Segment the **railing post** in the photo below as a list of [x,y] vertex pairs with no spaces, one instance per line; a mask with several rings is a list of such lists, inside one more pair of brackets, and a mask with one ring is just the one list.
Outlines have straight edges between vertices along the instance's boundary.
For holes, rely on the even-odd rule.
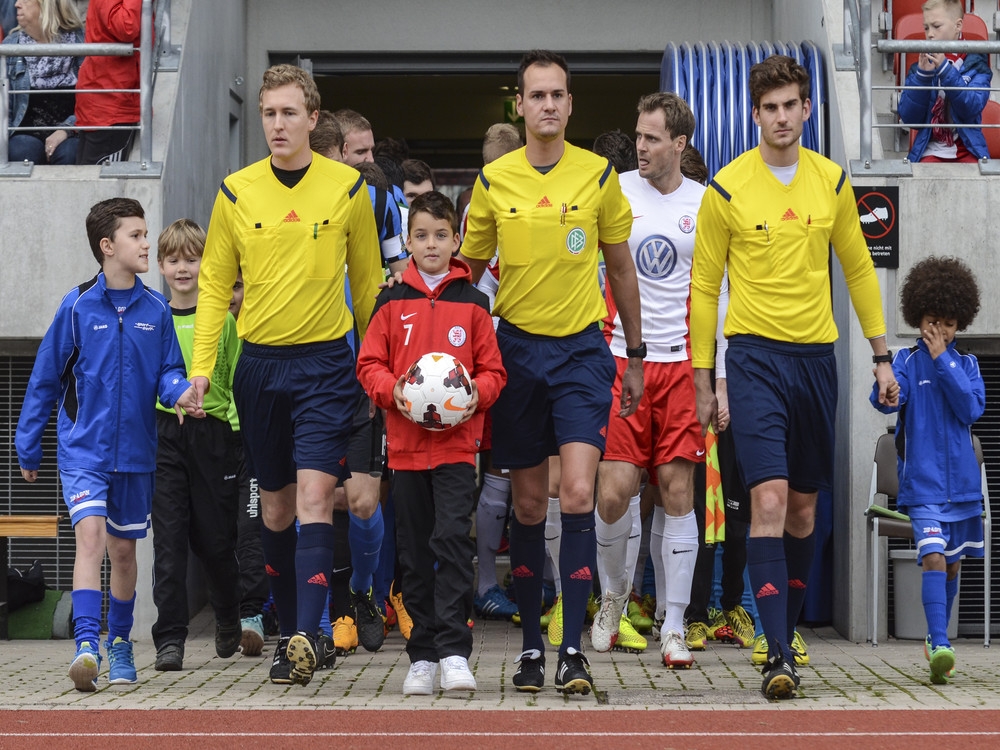
[[871,35],[872,31],[871,14],[871,0],[861,0],[859,12],[859,38],[858,42],[860,74],[860,156],[865,169],[869,169],[872,161],[873,145],[872,121],[873,123],[872,104]]
[[153,5],[152,0],[143,0],[141,13],[140,70],[140,159],[144,168],[152,163],[152,105],[153,39]]
[[9,132],[8,128],[9,118],[9,84],[7,72],[7,58],[4,56],[0,56],[0,169],[8,163],[9,153]]

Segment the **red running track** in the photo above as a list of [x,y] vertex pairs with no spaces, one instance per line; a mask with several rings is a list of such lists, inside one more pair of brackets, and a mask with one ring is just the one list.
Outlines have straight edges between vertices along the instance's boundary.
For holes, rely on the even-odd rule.
[[955,747],[965,750],[1000,747],[1000,710],[801,710],[782,704],[753,710],[638,710],[581,706],[579,710],[472,710],[437,708],[401,711],[325,709],[301,710],[90,710],[0,711],[0,748],[56,749],[90,747],[143,749],[152,748],[219,750],[328,748],[342,746],[425,750],[497,748],[505,744],[521,749],[568,747],[575,749],[641,745],[652,748],[781,748],[850,748],[850,742],[882,750]]

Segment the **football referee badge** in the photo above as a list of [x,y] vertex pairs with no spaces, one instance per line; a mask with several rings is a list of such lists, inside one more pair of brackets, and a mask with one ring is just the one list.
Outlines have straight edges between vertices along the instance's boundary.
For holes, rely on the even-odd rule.
[[579,227],[575,227],[567,234],[566,241],[566,245],[567,249],[571,254],[576,255],[580,254],[586,246],[587,238],[585,231]]

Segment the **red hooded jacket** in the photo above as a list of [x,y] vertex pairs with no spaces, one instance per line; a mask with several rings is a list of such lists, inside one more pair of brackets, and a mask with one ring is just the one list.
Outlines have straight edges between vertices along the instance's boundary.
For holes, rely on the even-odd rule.
[[[386,426],[389,467],[395,470],[421,471],[452,463],[473,463],[480,447],[485,412],[496,400],[507,379],[497,344],[487,297],[472,285],[469,266],[452,257],[448,274],[432,293],[427,286],[412,260],[403,275],[403,283],[383,290],[378,296],[370,323],[358,355],[357,375],[366,392],[387,414]],[[464,423],[443,431],[428,430],[408,420],[396,407],[392,392],[399,379],[418,358],[429,352],[445,352],[459,359],[477,385],[480,400],[476,412]]]

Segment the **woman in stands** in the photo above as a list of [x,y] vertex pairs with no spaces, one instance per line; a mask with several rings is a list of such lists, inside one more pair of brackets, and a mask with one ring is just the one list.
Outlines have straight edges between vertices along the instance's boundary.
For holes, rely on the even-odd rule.
[[[39,128],[39,130],[12,132],[9,143],[9,161],[16,162],[26,160],[39,164],[75,164],[78,140],[72,130],[75,123],[75,94],[62,92],[75,89],[82,58],[57,56],[53,57],[28,56],[31,46],[37,44],[82,43],[84,39],[83,24],[74,0],[17,0],[15,5],[17,25],[2,42],[24,46],[26,55],[13,57],[8,61],[8,80],[11,93],[9,126]],[[40,128],[60,127],[53,131]]]

